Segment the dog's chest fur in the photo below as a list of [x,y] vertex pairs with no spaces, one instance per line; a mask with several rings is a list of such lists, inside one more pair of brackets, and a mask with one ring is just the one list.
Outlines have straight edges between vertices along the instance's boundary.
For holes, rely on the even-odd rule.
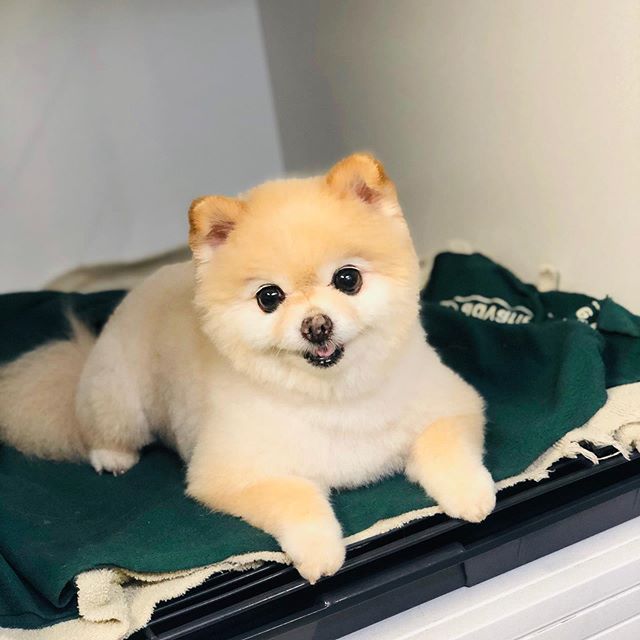
[[212,411],[215,417],[205,435],[210,451],[221,451],[251,462],[252,470],[258,473],[299,475],[313,480],[327,487],[347,487],[361,484],[402,469],[410,446],[428,418],[429,408],[424,397],[424,338],[419,335],[414,346],[418,353],[407,352],[373,392],[355,399],[320,401],[262,391],[232,374],[225,376],[225,381],[214,385]]

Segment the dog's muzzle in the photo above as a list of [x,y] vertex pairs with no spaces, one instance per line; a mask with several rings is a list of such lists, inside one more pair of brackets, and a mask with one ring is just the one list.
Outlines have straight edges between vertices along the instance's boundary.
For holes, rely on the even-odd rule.
[[305,318],[302,323],[300,331],[302,335],[310,344],[310,349],[304,353],[304,358],[311,364],[317,367],[325,368],[330,367],[338,362],[344,354],[344,347],[336,342],[332,339],[333,331],[333,322],[326,314],[318,314]]

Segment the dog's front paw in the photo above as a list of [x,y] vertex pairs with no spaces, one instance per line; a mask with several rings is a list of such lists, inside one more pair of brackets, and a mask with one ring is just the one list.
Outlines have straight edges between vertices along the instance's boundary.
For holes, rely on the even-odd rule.
[[333,575],[343,564],[345,557],[345,546],[337,522],[315,521],[288,526],[286,531],[280,536],[279,541],[284,551],[290,558],[301,576],[313,584],[321,577]]
[[494,509],[496,502],[496,490],[494,481],[485,467],[481,466],[474,470],[467,469],[464,474],[451,473],[450,477],[443,481],[434,496],[445,513],[451,517],[473,522],[479,522],[485,519]]

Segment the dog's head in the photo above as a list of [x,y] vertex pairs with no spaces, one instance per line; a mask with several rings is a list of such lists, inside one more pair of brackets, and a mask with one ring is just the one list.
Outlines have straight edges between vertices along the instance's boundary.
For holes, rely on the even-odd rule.
[[196,267],[196,305],[201,315],[203,330],[237,369],[262,381],[318,397],[356,393],[384,373],[385,366],[406,337],[417,316],[418,292],[418,262],[393,186],[380,163],[368,154],[356,154],[343,159],[324,176],[264,183],[239,198],[208,196],[194,200],[189,213],[191,246]]

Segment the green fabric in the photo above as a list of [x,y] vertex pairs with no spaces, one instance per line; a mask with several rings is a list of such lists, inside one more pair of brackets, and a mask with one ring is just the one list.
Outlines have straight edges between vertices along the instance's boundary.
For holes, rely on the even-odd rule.
[[[449,365],[479,389],[488,402],[487,463],[496,481],[521,472],[568,431],[583,424],[605,403],[607,386],[640,380],[640,320],[609,299],[598,301],[576,294],[540,293],[482,255],[441,254],[436,261],[430,282],[422,295],[422,318],[431,342]],[[87,466],[28,459],[8,447],[0,447],[0,626],[34,628],[78,616],[73,579],[79,572],[109,564],[146,572],[165,572],[215,563],[231,555],[279,548],[272,538],[234,518],[209,512],[184,496],[184,468],[175,454],[155,445],[145,452],[139,464],[122,477],[98,476]],[[67,328],[63,310],[71,305],[85,321],[98,331],[123,294],[119,291],[85,295],[39,292],[0,296],[0,362],[8,361],[51,338],[64,337]],[[346,535],[356,533],[383,519],[434,504],[416,487],[397,475],[366,488],[334,494],[333,503]],[[598,331],[575,317],[586,306],[592,310],[588,320],[603,324]]]

